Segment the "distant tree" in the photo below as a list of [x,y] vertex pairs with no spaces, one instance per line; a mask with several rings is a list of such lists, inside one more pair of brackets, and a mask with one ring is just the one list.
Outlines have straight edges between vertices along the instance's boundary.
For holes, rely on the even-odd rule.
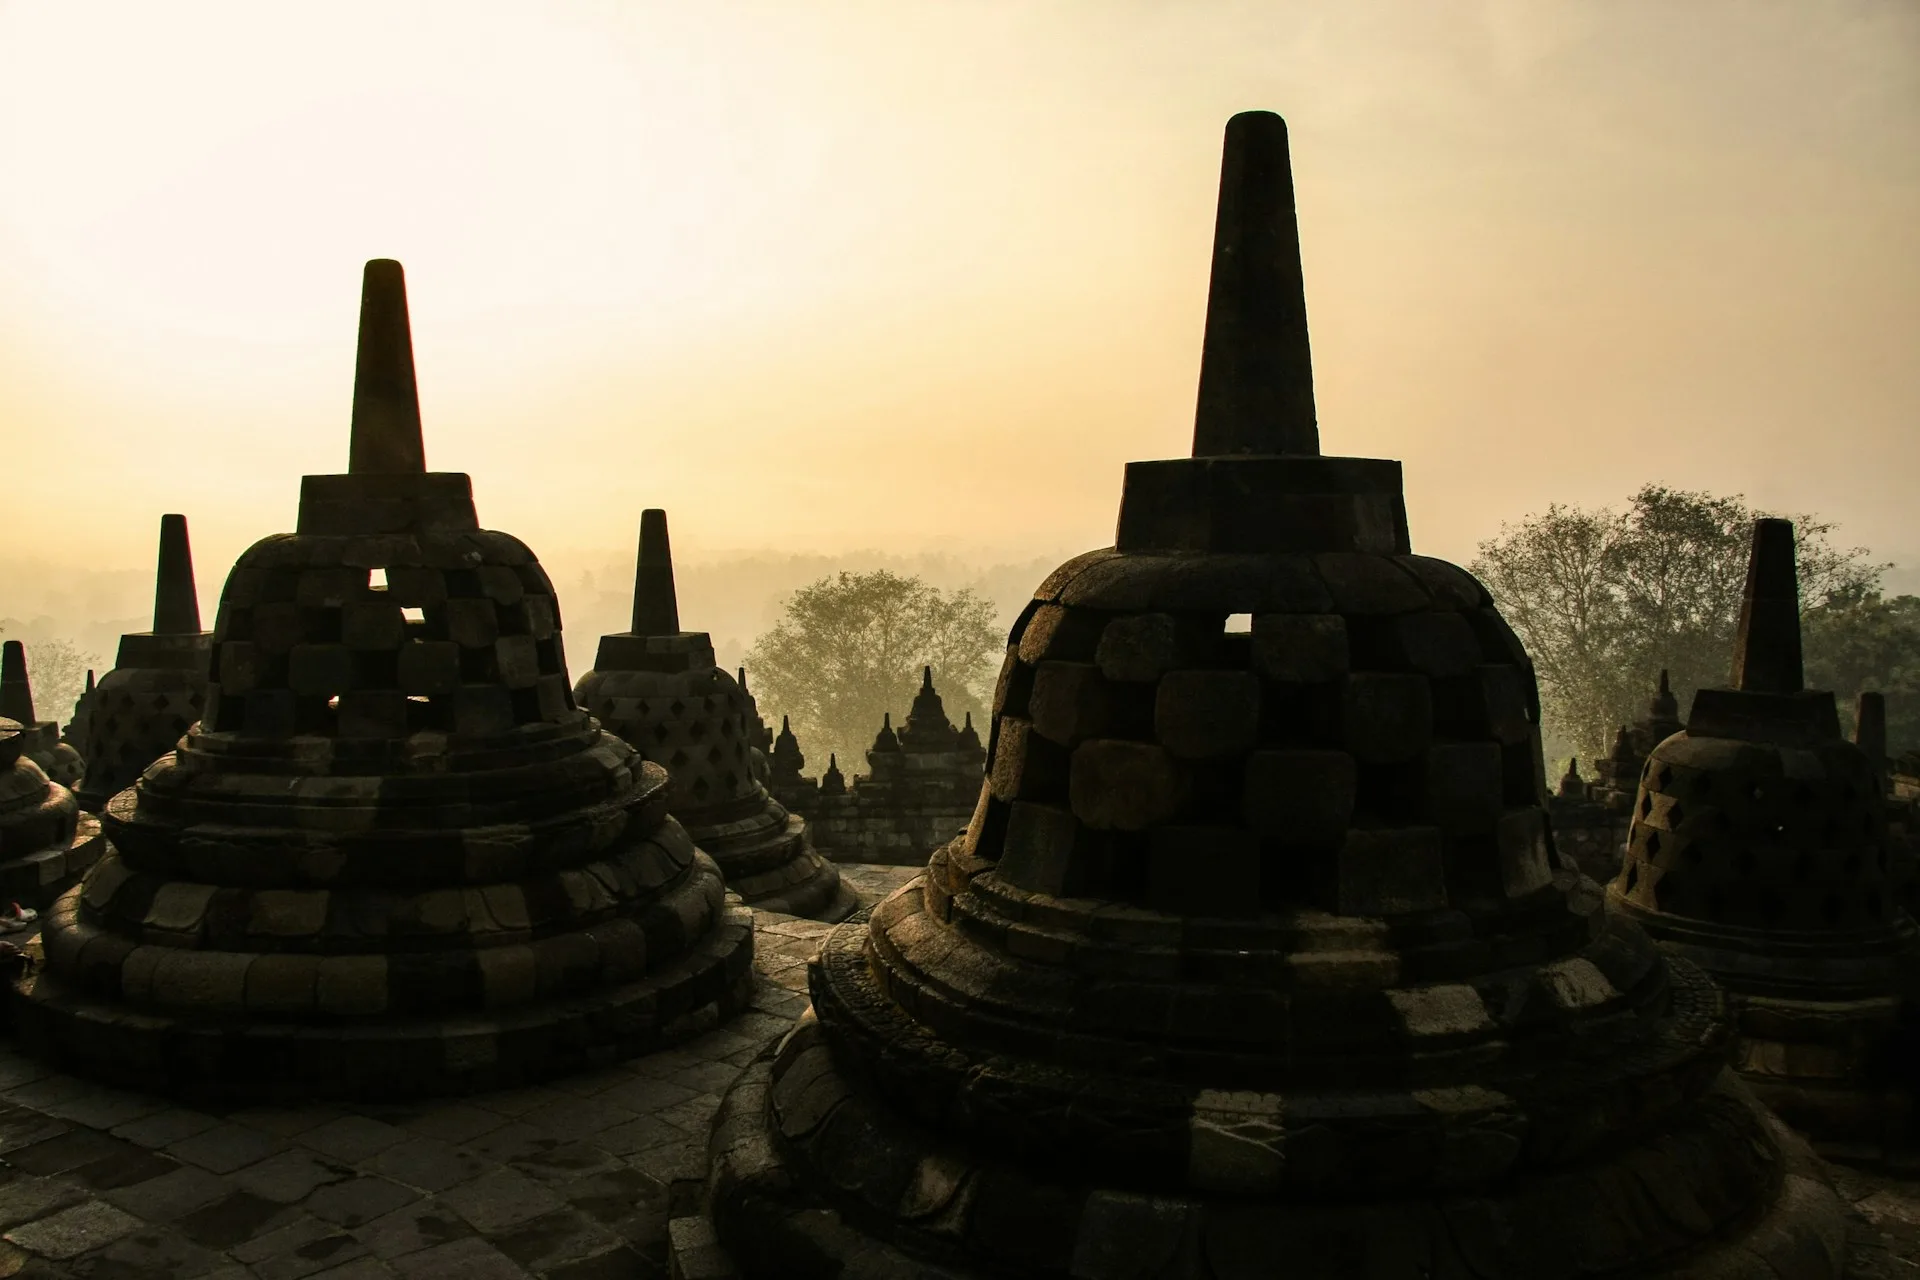
[[[65,639],[52,638],[25,642],[27,665],[37,716],[64,725],[71,717],[74,705],[84,688],[86,671],[100,667],[100,657],[93,652],[81,650],[75,643]],[[5,633],[12,619],[0,622],[0,633]]]
[[923,666],[930,666],[948,712],[957,724],[969,710],[979,715],[1004,642],[992,604],[968,589],[941,592],[921,579],[882,570],[824,577],[792,594],[779,621],[755,641],[746,658],[750,685],[764,716],[777,728],[779,716],[787,714],[813,769],[824,767],[829,752],[838,753],[845,773],[864,767],[864,754],[887,711],[899,726],[918,687]]
[[[1738,495],[1728,497],[1648,485],[1632,495],[1624,509],[1551,506],[1482,543],[1472,566],[1529,649],[1540,681],[1546,734],[1557,748],[1587,759],[1607,751],[1616,727],[1640,717],[1660,669],[1668,669],[1684,713],[1696,688],[1726,682],[1753,521],[1764,515]],[[1832,621],[1836,638],[1865,616],[1857,612],[1876,592],[1886,565],[1870,563],[1864,548],[1838,549],[1829,540],[1833,524],[1805,514],[1794,518],[1803,611],[1856,610]],[[1807,641],[1811,667],[1828,633],[1816,622]]]
[[1920,597],[1905,595],[1884,599],[1875,592],[1839,592],[1815,608],[1803,610],[1803,643],[1808,687],[1834,690],[1838,694],[1843,728],[1851,734],[1858,693],[1869,689],[1886,695],[1888,745],[1894,754],[1920,748]]

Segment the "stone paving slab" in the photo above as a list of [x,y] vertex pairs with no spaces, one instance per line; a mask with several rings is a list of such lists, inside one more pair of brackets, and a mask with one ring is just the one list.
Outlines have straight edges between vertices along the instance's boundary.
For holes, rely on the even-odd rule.
[[[743,1065],[805,1009],[805,962],[831,925],[763,913],[756,918],[759,984],[748,1012],[672,1051],[534,1087],[416,1104],[201,1110],[64,1076],[0,1041],[0,1276],[82,1280],[437,1280],[540,1277],[551,1280],[629,1280],[667,1276],[667,1222],[696,1207],[707,1129],[721,1094]],[[867,906],[915,873],[912,868],[874,868],[850,878]]]
[[[0,1275],[63,1280],[437,1280],[540,1277],[551,1280],[644,1280],[668,1275],[668,1222],[697,1212],[707,1123],[733,1075],[805,1008],[805,960],[831,925],[762,913],[756,919],[759,984],[748,1012],[675,1050],[535,1087],[418,1104],[200,1110],[63,1076],[0,1041]],[[1841,1171],[1842,1187],[1856,1208],[1856,1280],[1920,1280],[1920,1182]],[[847,876],[869,905],[916,872],[913,868],[853,867]]]

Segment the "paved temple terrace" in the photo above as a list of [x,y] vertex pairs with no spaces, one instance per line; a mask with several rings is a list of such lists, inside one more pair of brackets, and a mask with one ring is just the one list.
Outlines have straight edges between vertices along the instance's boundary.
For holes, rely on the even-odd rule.
[[[413,1105],[200,1111],[51,1072],[7,1043],[0,1053],[0,1277],[40,1277],[325,1280],[485,1280],[530,1276],[566,1280],[665,1277],[667,1220],[692,1208],[705,1167],[706,1130],[721,1093],[744,1064],[806,1008],[804,962],[831,925],[761,912],[756,916],[758,985],[749,1011],[681,1048],[537,1087]],[[915,872],[907,867],[851,867],[846,876],[868,905]]]
[[[563,1280],[633,1280],[667,1276],[667,1222],[694,1207],[711,1113],[735,1072],[804,1008],[804,962],[829,924],[758,912],[756,964],[761,977],[749,1012],[679,1049],[538,1087],[416,1105],[201,1111],[51,1073],[7,1044],[0,1049],[0,1277],[258,1280],[491,1280],[532,1276]],[[1855,1280],[1920,1278],[1920,1182],[1840,1172],[1838,1180],[1855,1209]],[[868,905],[915,872],[911,868],[854,866],[843,871]]]

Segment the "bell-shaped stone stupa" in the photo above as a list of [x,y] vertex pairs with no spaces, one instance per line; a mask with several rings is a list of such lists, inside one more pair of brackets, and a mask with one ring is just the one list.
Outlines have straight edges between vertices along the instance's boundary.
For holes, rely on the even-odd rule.
[[173,750],[188,728],[200,719],[205,706],[210,634],[202,630],[185,516],[168,513],[161,520],[152,631],[121,636],[115,665],[94,690],[89,701],[87,773],[78,794],[84,807],[97,813],[111,797],[132,784],[151,763]]
[[29,736],[23,725],[9,718],[0,718],[0,912],[9,909],[14,902],[41,908],[67,889],[98,858],[102,844],[98,819],[81,812],[74,796],[66,787],[50,780],[43,768],[24,752]]
[[40,719],[37,715],[24,644],[16,639],[0,643],[0,717],[12,720],[20,726],[21,752],[39,766],[53,782],[70,789],[79,786],[85,771],[85,761],[75,747],[64,739],[57,721]]
[[468,475],[426,471],[401,265],[381,259],[365,268],[348,474],[304,478],[297,531],[256,542],[233,567],[220,598],[205,714],[178,748],[108,803],[102,818],[111,849],[45,919],[45,965],[16,985],[15,1024],[31,1046],[60,1065],[151,1091],[223,1097],[316,1095],[401,1096],[507,1085],[639,1054],[707,1028],[744,1003],[751,983],[751,913],[726,899],[719,873],[666,812],[667,776],[573,705],[552,582],[523,542],[478,526]]
[[1909,1105],[1881,1058],[1898,1016],[1900,976],[1914,945],[1916,927],[1896,903],[1881,782],[1867,753],[1841,737],[1833,693],[1804,690],[1793,526],[1783,519],[1757,521],[1735,644],[1732,687],[1697,691],[1685,729],[1654,748],[1642,777],[1623,869],[1609,888],[1609,905],[1712,973],[1729,992],[1737,1017],[1736,1066],[1755,1092],[1792,1124],[1823,1140],[1876,1141],[1900,1128],[1895,1111]]
[[814,1014],[749,1067],[724,1100],[712,1131],[709,1206],[720,1244],[748,1276],[1427,1277],[1838,1275],[1842,1213],[1813,1156],[1726,1073],[1723,998],[1696,966],[1666,959],[1634,925],[1604,919],[1597,885],[1557,867],[1542,807],[1546,791],[1529,659],[1474,577],[1410,551],[1397,462],[1319,455],[1286,132],[1279,116],[1251,112],[1229,122],[1193,457],[1128,465],[1115,544],[1056,570],[1014,625],[990,724],[988,777],[971,828],[870,916],[831,932],[809,971]]
[[838,922],[859,904],[834,865],[814,850],[804,819],[788,810],[770,794],[753,765],[752,752],[763,735],[757,708],[734,677],[716,667],[709,633],[681,631],[665,511],[651,508],[642,513],[631,631],[602,636],[593,669],[582,676],[574,692],[579,704],[648,759],[665,767],[669,777],[668,806],[702,850],[712,856],[732,888],[751,908]]

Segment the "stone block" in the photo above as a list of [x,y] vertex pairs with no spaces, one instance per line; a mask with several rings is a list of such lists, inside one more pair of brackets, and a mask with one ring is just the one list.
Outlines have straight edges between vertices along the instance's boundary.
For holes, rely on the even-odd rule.
[[[389,588],[388,593],[395,603],[407,607],[439,606],[447,601],[448,597],[444,571],[421,567],[390,566],[387,571]],[[482,567],[479,571],[483,576],[493,571],[492,567]],[[511,574],[511,569],[503,571]]]
[[1471,625],[1456,612],[1421,612],[1396,617],[1392,623],[1395,645],[1401,661],[1414,670],[1431,677],[1451,677],[1465,674],[1481,663],[1480,643]]
[[1149,833],[1146,907],[1155,910],[1190,916],[1230,917],[1254,914],[1260,910],[1261,857],[1257,836],[1242,827],[1158,826]]
[[525,595],[525,588],[522,580],[511,566],[483,565],[478,570],[481,589],[489,599],[505,605],[517,604]]
[[452,693],[461,683],[459,647],[451,642],[414,640],[408,642],[399,649],[398,676],[402,693],[428,695]]
[[290,688],[298,695],[323,697],[339,693],[350,687],[353,682],[354,668],[351,652],[344,644],[296,644],[289,654],[288,675]]
[[524,1004],[533,1000],[537,989],[538,964],[533,948],[526,945],[481,948],[477,953],[486,1005],[489,1009],[500,1009]]
[[363,738],[380,739],[403,738],[409,733],[408,699],[398,690],[361,689],[345,692],[339,697],[337,731],[340,738]]
[[228,695],[241,695],[255,689],[259,678],[259,665],[255,646],[249,641],[231,641],[220,644],[218,652],[218,670],[222,690]]
[[388,1004],[388,981],[387,958],[382,955],[344,955],[321,957],[316,986],[317,1004],[322,1012],[344,1016],[379,1014],[386,1011]]
[[1016,801],[1011,804],[997,871],[1001,879],[1024,890],[1058,896],[1065,895],[1073,869],[1073,855],[1080,825],[1066,806]]
[[1091,828],[1107,830],[1142,830],[1173,815],[1184,796],[1185,784],[1180,768],[1166,750],[1158,745],[1111,739],[1097,739],[1080,744],[1071,756],[1070,803],[1074,815]]
[[342,608],[342,642],[350,649],[366,651],[396,650],[405,640],[405,624],[401,606],[396,602],[383,600],[348,604]]
[[1057,800],[1068,783],[1068,756],[1064,748],[1037,735],[1029,722],[1003,715],[996,723],[996,742],[989,782],[994,797],[1006,801],[1018,799],[1039,800]]
[[1127,682],[1148,682],[1157,680],[1166,672],[1179,665],[1182,658],[1178,625],[1173,616],[1162,612],[1113,618],[1105,625],[1097,645],[1094,660],[1101,673],[1109,680]]
[[1256,614],[1252,619],[1252,669],[1264,679],[1287,683],[1318,683],[1335,679],[1348,672],[1350,657],[1345,619],[1335,614]]
[[458,735],[481,736],[508,732],[515,724],[514,708],[510,692],[496,684],[462,685],[453,695],[452,731]]
[[1523,896],[1548,884],[1552,878],[1545,816],[1541,809],[1529,807],[1511,811],[1500,819],[1496,834],[1503,884],[1509,897]]
[[1017,651],[1022,661],[1036,665],[1046,659],[1070,661],[1093,661],[1105,620],[1100,614],[1047,603],[1035,610],[1020,638]]
[[291,1014],[310,1012],[315,1005],[319,956],[303,955],[262,955],[256,959],[246,975],[245,1002],[249,1012]]
[[1271,1194],[1280,1188],[1285,1170],[1285,1100],[1282,1095],[1247,1091],[1202,1090],[1198,1090],[1192,1108],[1187,1181],[1198,1190],[1230,1195]]
[[1161,679],[1156,692],[1154,723],[1156,739],[1175,756],[1189,759],[1210,759],[1237,755],[1254,747],[1260,723],[1260,679],[1251,672],[1223,670],[1186,670],[1170,672]]
[[507,687],[516,689],[534,687],[541,675],[536,644],[531,636],[513,635],[499,638],[493,646],[500,678]]
[[255,957],[251,955],[157,947],[163,953],[155,959],[150,997],[158,1004],[199,1014],[216,1013],[239,1013],[244,1011],[247,972]]
[[1301,750],[1257,750],[1248,757],[1243,792],[1243,816],[1249,828],[1261,835],[1292,844],[1331,845],[1342,840],[1353,815],[1358,774],[1353,758],[1343,751]]
[[493,644],[500,637],[495,605],[490,600],[479,598],[449,599],[442,612],[446,620],[448,640],[467,648],[484,648]]
[[1071,747],[1086,739],[1101,736],[1108,728],[1109,705],[1105,683],[1099,668],[1090,663],[1073,663],[1048,660],[1036,667],[1028,708],[1033,731],[1064,747]]
[[285,654],[304,638],[304,628],[301,613],[298,607],[289,602],[260,604],[252,610],[251,640],[264,652],[272,654]]
[[1350,674],[1344,685],[1342,703],[1342,741],[1354,757],[1368,763],[1397,763],[1419,758],[1430,746],[1433,730],[1433,712],[1430,686],[1425,676],[1399,673],[1361,672]]
[[251,896],[247,925],[248,934],[290,938],[310,938],[319,935],[325,927],[331,896],[327,891],[257,890]]
[[1319,553],[1313,557],[1315,566],[1333,598],[1335,613],[1363,616],[1387,615],[1426,609],[1430,602],[1426,590],[1414,576],[1386,557],[1356,552]]
[[1445,908],[1448,901],[1440,830],[1432,827],[1350,829],[1338,859],[1337,910],[1343,915],[1384,916]]
[[1479,692],[1479,708],[1484,717],[1484,730],[1503,744],[1512,745],[1528,742],[1533,725],[1528,713],[1527,675],[1517,667],[1506,664],[1482,664],[1475,671]]
[[1492,1030],[1493,1023],[1478,990],[1467,984],[1446,984],[1420,987],[1393,989],[1386,993],[1389,1001],[1401,1020],[1406,1034],[1416,1039],[1465,1035]]
[[1427,814],[1448,834],[1491,832],[1503,814],[1505,780],[1501,747],[1493,743],[1439,743],[1428,750],[1425,769]]

